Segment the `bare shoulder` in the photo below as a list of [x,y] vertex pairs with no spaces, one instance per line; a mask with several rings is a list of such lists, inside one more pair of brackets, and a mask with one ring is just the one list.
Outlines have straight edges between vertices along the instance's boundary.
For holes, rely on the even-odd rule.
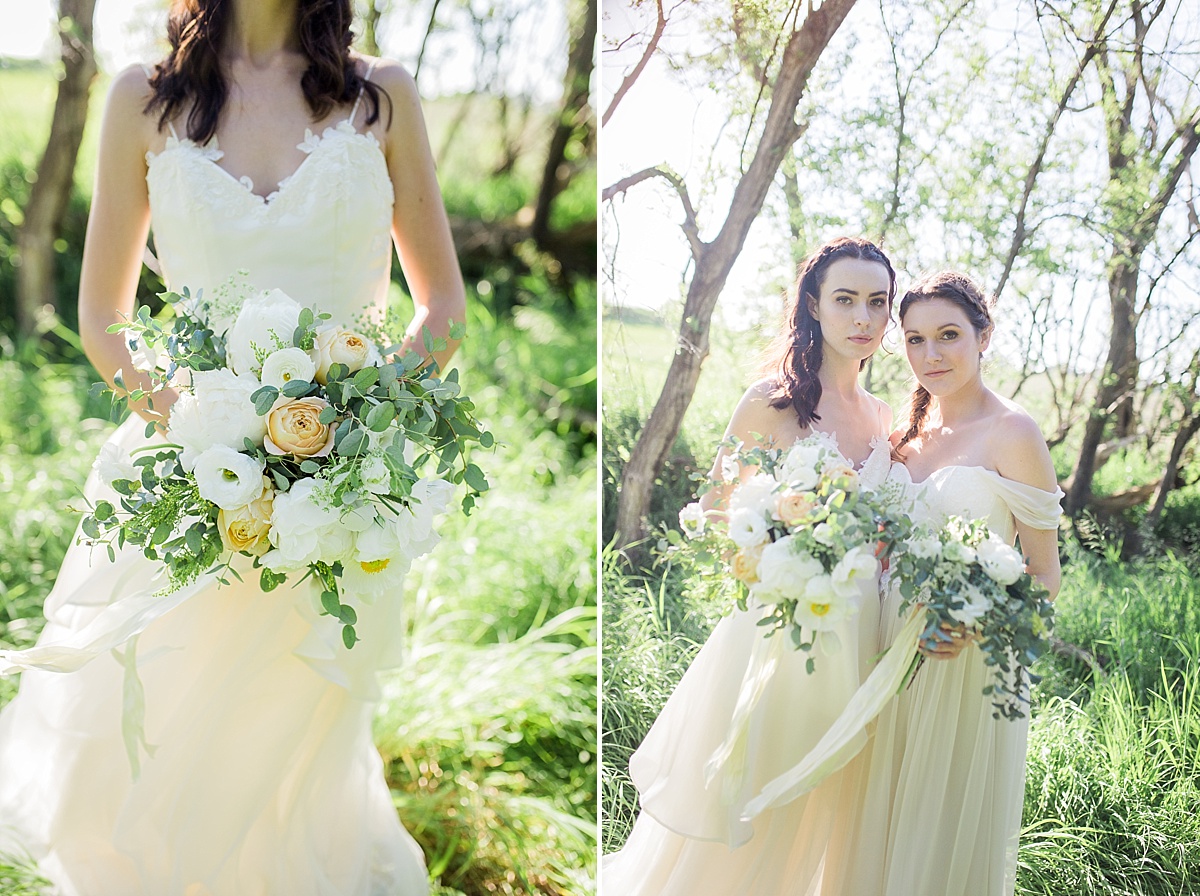
[[1052,491],[1057,488],[1057,480],[1045,439],[1036,421],[1022,408],[1011,400],[999,398],[1004,409],[989,422],[990,431],[998,434],[990,445],[997,472],[1004,477],[1048,491]]
[[392,102],[395,115],[399,117],[409,114],[414,106],[419,109],[419,98],[415,80],[405,67],[397,61],[387,58],[361,56],[363,71],[371,67],[370,80],[386,91]]
[[102,142],[125,149],[143,152],[151,147],[158,129],[158,116],[154,113],[148,113],[146,108],[153,95],[148,75],[141,65],[133,64],[122,70],[112,79],[106,99],[102,132]]
[[779,441],[785,437],[789,425],[794,423],[794,415],[790,407],[778,408],[771,406],[776,392],[774,385],[770,380],[762,380],[749,387],[743,395],[734,412],[727,431],[731,435],[735,435],[747,442],[758,441],[758,437],[769,440]]

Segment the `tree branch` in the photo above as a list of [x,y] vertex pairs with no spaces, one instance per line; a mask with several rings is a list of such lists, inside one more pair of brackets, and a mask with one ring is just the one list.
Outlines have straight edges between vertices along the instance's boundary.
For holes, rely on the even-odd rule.
[[667,22],[667,18],[664,12],[662,0],[656,0],[657,19],[655,28],[640,59],[630,72],[622,81],[602,116],[601,125],[607,125],[618,105],[641,74],[655,51],[664,32]]
[[694,260],[699,261],[706,245],[699,238],[699,230],[695,210],[686,187],[681,177],[666,169],[652,166],[629,176],[604,189],[602,196],[603,201],[611,201],[617,196],[623,194],[635,185],[655,177],[661,177],[671,184],[679,196],[685,215],[685,219],[681,227],[689,243]]

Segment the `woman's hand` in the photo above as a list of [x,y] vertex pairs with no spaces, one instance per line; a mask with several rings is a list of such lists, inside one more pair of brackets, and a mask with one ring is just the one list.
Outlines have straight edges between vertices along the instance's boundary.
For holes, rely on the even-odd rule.
[[954,659],[967,647],[976,640],[977,634],[973,631],[969,631],[964,625],[952,626],[943,622],[940,633],[935,633],[931,638],[921,641],[917,649],[925,656],[937,659]]

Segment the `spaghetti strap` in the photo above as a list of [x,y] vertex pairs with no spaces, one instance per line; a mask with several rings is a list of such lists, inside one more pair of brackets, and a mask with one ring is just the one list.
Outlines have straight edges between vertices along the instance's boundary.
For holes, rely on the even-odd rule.
[[372,59],[368,64],[366,71],[363,76],[364,86],[360,88],[359,92],[351,111],[346,120],[353,125],[365,88],[365,82],[369,79],[378,59]]

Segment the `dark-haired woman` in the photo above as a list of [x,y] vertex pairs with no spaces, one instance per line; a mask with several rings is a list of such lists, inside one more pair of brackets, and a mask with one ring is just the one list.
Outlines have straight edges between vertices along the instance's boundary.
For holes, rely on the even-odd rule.
[[[165,603],[155,565],[127,549],[110,562],[104,551],[73,545],[45,606],[47,623],[38,648],[0,662],[27,669],[18,695],[0,716],[0,849],[29,851],[63,896],[418,896],[428,890],[421,850],[399,824],[371,737],[376,672],[394,662],[400,600],[379,601],[362,628],[376,635],[346,652],[314,609],[311,582],[263,594],[254,575],[218,588],[209,577]],[[449,320],[463,318],[464,296],[413,81],[398,65],[351,55],[350,0],[177,0],[170,13],[170,55],[153,69],[131,68],[115,78],[105,112],[81,280],[79,320],[85,349],[98,370],[111,381],[119,368],[131,389],[137,377],[122,339],[105,328],[131,313],[147,231],[152,226],[165,280],[174,289],[216,291],[241,270],[255,288],[280,288],[303,304],[314,304],[348,323],[384,307],[394,242],[417,306],[409,337],[425,326],[445,337]],[[144,440],[145,421],[134,418],[117,431],[101,458],[120,463]],[[161,423],[171,396],[160,396],[141,416]],[[86,494],[98,496],[98,474],[93,472]]]
[[[858,755],[807,795],[749,820],[744,809],[761,787],[803,757],[816,743],[869,672],[877,648],[878,604],[873,581],[862,595],[862,610],[839,631],[840,652],[817,655],[813,674],[805,672],[806,657],[780,637],[765,638],[756,612],[735,612],[716,626],[629,764],[641,797],[641,813],[623,849],[607,857],[600,874],[603,892],[621,896],[791,896],[842,893],[861,801],[869,749],[857,742]],[[896,278],[886,255],[866,240],[839,239],[820,247],[801,267],[799,283],[763,380],[750,388],[736,408],[726,433],[748,443],[786,448],[817,430],[833,435],[846,461],[861,469],[863,481],[888,476],[890,410],[858,385],[859,371],[880,344],[889,319]],[[720,752],[734,728],[745,732],[727,756]],[[714,480],[722,479],[728,453],[722,448],[713,469]],[[723,494],[718,489],[704,496],[719,511]]]
[[[929,657],[909,687],[887,706],[876,722],[868,794],[853,879],[845,892],[870,896],[1008,896],[1014,892],[1017,839],[1022,813],[1028,720],[994,719],[991,698],[982,693],[991,673],[967,631],[960,630],[922,648]],[[899,316],[907,358],[917,379],[909,420],[892,438],[912,480],[925,486],[918,513],[937,524],[949,515],[986,520],[991,530],[1011,543],[1016,538],[1029,570],[1055,595],[1061,582],[1056,533],[1060,496],[1047,447],[1035,421],[1016,404],[999,396],[984,384],[980,362],[994,332],[989,300],[979,286],[962,274],[943,272],[917,282],[901,299]],[[884,599],[880,639],[886,648],[900,627],[899,596],[892,588]]]

